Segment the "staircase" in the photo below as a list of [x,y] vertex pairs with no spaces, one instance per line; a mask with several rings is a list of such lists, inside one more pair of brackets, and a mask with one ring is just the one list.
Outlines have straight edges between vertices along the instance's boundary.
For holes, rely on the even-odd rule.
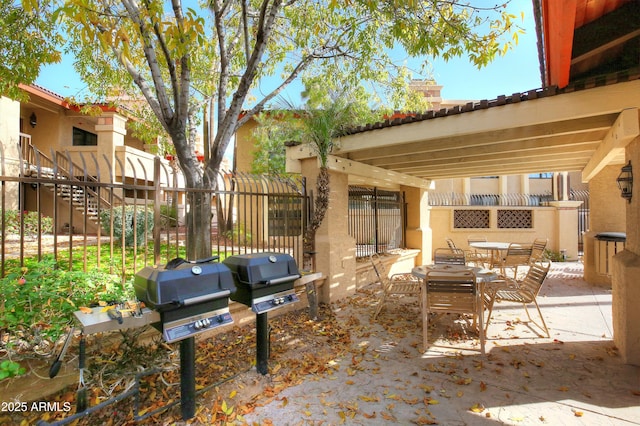
[[[91,222],[99,227],[99,219],[98,214],[99,210],[111,209],[112,204],[93,189],[100,187],[96,185],[93,187],[92,183],[98,183],[97,179],[84,173],[82,177],[74,176],[69,170],[84,170],[82,167],[72,162],[65,156],[59,152],[55,152],[55,160],[49,157],[29,143],[27,147],[23,146],[23,152],[22,171],[23,175],[38,178],[38,184],[48,188],[59,199],[66,201]],[[119,197],[112,195],[117,200],[123,201]]]

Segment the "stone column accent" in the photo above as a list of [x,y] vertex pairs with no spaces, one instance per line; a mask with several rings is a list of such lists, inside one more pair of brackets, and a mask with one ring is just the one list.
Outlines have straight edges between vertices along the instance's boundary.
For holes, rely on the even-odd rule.
[[582,201],[553,201],[548,204],[556,209],[557,218],[556,223],[557,228],[556,231],[558,238],[557,240],[558,244],[557,251],[566,250],[566,255],[568,259],[578,259],[578,237],[577,233],[578,225],[578,208],[582,203]]
[[[319,301],[323,303],[329,303],[355,293],[356,287],[356,247],[355,240],[348,233],[348,175],[330,170],[330,189],[329,208],[320,228],[316,231],[315,246],[315,262],[317,271],[321,272],[327,277],[319,292]],[[319,169],[317,160],[314,158],[302,160],[302,173],[307,179],[307,188],[313,191],[314,197],[317,193],[316,182]]]
[[[124,138],[126,134],[126,123],[127,119],[115,112],[105,112],[98,118],[98,122],[95,127],[97,135],[97,147],[98,161],[100,169],[100,180],[104,182],[110,182],[113,175],[114,182],[116,180],[116,176],[120,176],[123,172],[117,163],[115,155],[116,147],[125,145]],[[126,163],[122,165],[126,168]]]
[[416,265],[428,264],[432,262],[432,231],[430,227],[430,212],[431,208],[428,203],[428,191],[421,188],[401,186],[401,191],[405,192],[405,199],[407,211],[407,221],[406,242],[407,248],[415,249],[419,249],[420,253],[416,257]]

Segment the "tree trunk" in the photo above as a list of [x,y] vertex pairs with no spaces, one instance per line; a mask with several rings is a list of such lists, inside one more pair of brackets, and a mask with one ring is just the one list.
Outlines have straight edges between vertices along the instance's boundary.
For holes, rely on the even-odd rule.
[[[330,178],[327,167],[320,167],[316,185],[317,194],[315,200],[313,214],[310,223],[305,232],[303,240],[303,245],[305,254],[311,257],[315,256],[314,250],[315,246],[315,235],[317,230],[323,221],[328,208],[330,188],[329,184]],[[320,319],[317,308],[318,304],[318,297],[316,291],[315,283],[311,282],[306,284],[306,292],[310,308],[309,313],[310,317],[315,320]]]
[[211,204],[212,198],[210,190],[192,190],[187,193],[187,205],[188,211],[186,215],[186,235],[187,243],[186,247],[188,260],[197,260],[210,257],[212,255],[211,232],[211,221],[212,217],[211,210],[212,206]]
[[314,208],[312,217],[309,225],[305,232],[304,241],[304,251],[309,252],[314,251],[315,243],[315,233],[323,221],[328,209],[330,188],[330,176],[326,167],[321,167],[317,179],[316,186],[317,194],[314,203]]

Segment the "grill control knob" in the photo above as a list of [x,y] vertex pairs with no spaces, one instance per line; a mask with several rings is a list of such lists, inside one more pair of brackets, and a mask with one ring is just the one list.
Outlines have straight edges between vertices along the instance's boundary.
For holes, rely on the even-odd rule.
[[224,318],[223,315],[219,315],[218,317],[217,315],[217,319],[216,317],[218,323],[220,323],[224,322]]
[[202,320],[203,326],[204,327],[206,328],[210,326],[211,324],[210,320],[207,318],[206,318]]
[[199,320],[197,320],[194,324],[194,328],[197,330],[201,329],[203,326],[202,322]]

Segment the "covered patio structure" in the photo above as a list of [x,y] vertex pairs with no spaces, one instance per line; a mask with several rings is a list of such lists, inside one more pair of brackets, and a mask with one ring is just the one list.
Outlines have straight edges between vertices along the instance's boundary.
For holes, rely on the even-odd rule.
[[[613,291],[614,340],[626,362],[640,366],[640,299],[640,289],[635,278],[640,272],[640,199],[636,185],[628,201],[620,197],[616,182],[622,165],[640,165],[640,66],[637,57],[631,67],[620,58],[627,54],[631,40],[637,45],[640,22],[636,19],[621,20],[622,16],[639,16],[637,2],[580,0],[561,2],[535,0],[534,4],[541,40],[541,65],[544,88],[473,103],[355,129],[340,138],[328,163],[332,189],[329,213],[318,233],[316,241],[317,265],[328,278],[321,297],[325,300],[334,300],[355,291],[355,246],[347,233],[347,185],[365,184],[399,188],[407,194],[407,246],[422,250],[417,262],[428,263],[434,245],[429,217],[428,194],[431,181],[446,178],[553,172],[580,171],[591,192],[591,233],[585,241],[585,277],[588,281],[594,269],[593,233],[612,231],[626,230],[626,249],[614,257],[610,272]],[[301,171],[314,186],[318,164],[314,154],[303,145],[288,149],[289,170]],[[559,179],[555,202],[561,226],[577,219],[576,205],[563,196],[566,183]],[[574,49],[567,50],[565,33],[567,24],[573,31],[571,39]],[[607,6],[592,11],[595,3]],[[600,37],[594,39],[591,35],[596,29]]]

